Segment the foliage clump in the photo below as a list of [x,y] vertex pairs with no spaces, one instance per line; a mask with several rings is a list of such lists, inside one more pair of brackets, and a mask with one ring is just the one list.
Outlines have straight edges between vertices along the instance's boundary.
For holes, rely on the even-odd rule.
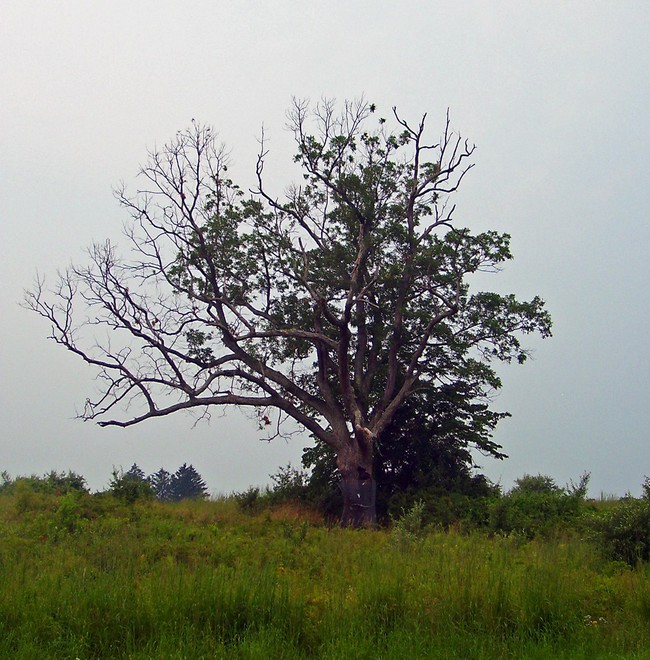
[[570,528],[584,512],[584,505],[590,474],[585,472],[577,483],[564,487],[558,486],[552,478],[545,475],[526,475],[515,481],[515,485],[510,492],[498,499],[491,505],[489,526],[492,532],[506,534],[515,533],[530,538],[540,535],[548,535]]
[[113,469],[112,476],[109,486],[109,492],[117,498],[129,503],[142,499],[151,499],[154,495],[152,488],[147,480],[143,471],[134,463],[129,470],[125,472],[121,470]]
[[[475,467],[465,455],[466,449],[454,448],[443,438],[422,430],[404,441],[403,452],[398,451],[399,444],[393,444],[389,438],[384,449],[376,457],[377,490],[376,503],[379,522],[383,524],[400,517],[404,511],[410,510],[417,505],[422,507],[421,515],[425,524],[446,528],[458,524],[467,529],[484,527],[488,524],[490,503],[500,496],[500,489],[484,476],[476,472]],[[258,491],[258,507],[265,498],[270,502],[293,500],[317,510],[327,519],[333,521],[339,517],[343,504],[335,453],[325,445],[318,443],[313,447],[306,448],[303,454],[303,470],[287,465],[271,477],[273,484],[266,495]]]
[[423,519],[424,513],[424,502],[421,500],[413,504],[410,509],[404,509],[399,517],[392,518],[391,535],[391,539],[396,546],[403,548],[408,548],[419,539],[423,538],[426,530]]
[[234,497],[242,511],[254,512],[282,505],[290,504],[323,512],[318,501],[318,497],[310,486],[310,478],[308,472],[289,465],[280,468],[277,473],[270,476],[272,484],[264,488],[252,486],[241,492],[235,493]]
[[18,486],[34,492],[53,494],[65,494],[71,491],[83,492],[88,493],[87,483],[84,477],[77,473],[72,471],[64,472],[58,472],[53,470],[41,476],[34,475],[12,478],[7,471],[0,472],[0,494],[4,494],[13,493]]
[[643,486],[643,497],[635,498],[628,495],[615,503],[600,513],[593,516],[591,520],[592,537],[605,557],[613,561],[621,561],[631,566],[650,560],[650,478],[646,477]]

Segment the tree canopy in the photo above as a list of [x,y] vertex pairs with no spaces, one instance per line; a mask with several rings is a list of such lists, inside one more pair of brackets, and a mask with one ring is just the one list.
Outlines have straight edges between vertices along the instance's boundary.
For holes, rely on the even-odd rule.
[[121,188],[116,196],[131,215],[127,230],[132,250],[127,260],[109,242],[92,245],[89,265],[69,268],[49,292],[41,279],[27,296],[27,305],[50,321],[54,340],[98,369],[102,391],[87,402],[82,417],[106,425],[126,426],[191,408],[207,415],[214,406],[233,405],[255,408],[262,424],[278,435],[289,418],[334,450],[347,495],[343,522],[356,524],[374,519],[373,453],[401,407],[420,390],[435,392],[463,383],[480,400],[502,385],[493,367],[494,361],[524,362],[528,354],[520,339],[529,332],[550,335],[551,321],[539,296],[523,302],[510,295],[470,290],[468,275],[497,271],[511,256],[508,234],[489,231],[475,233],[455,221],[451,197],[472,165],[473,146],[452,131],[448,116],[438,140],[427,138],[426,115],[416,124],[408,123],[394,108],[390,120],[377,115],[375,106],[362,101],[338,105],[328,100],[313,105],[296,99],[287,117],[298,148],[294,159],[303,177],[280,194],[268,190],[263,179],[267,153],[263,134],[255,171],[256,185],[247,193],[229,178],[227,153],[211,128],[194,123],[160,150],[152,151],[140,172],[141,187],[134,195]]

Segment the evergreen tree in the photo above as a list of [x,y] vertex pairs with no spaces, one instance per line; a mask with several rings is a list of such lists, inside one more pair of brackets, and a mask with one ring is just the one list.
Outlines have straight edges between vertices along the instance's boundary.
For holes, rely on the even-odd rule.
[[198,499],[203,499],[208,496],[206,484],[195,468],[191,465],[184,463],[175,473],[171,478],[171,500],[179,500],[187,498]]
[[173,478],[171,474],[161,467],[157,472],[149,476],[148,481],[157,499],[163,501],[171,501],[173,498]]
[[145,473],[135,462],[129,469],[129,470],[122,475],[126,478],[135,481],[142,482],[146,481]]

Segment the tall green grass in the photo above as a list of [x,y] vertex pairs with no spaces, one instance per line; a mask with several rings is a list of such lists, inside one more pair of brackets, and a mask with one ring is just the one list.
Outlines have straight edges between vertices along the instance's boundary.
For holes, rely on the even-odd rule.
[[59,497],[19,493],[0,498],[0,658],[477,658],[637,658],[650,657],[650,575],[643,565],[635,569],[600,559],[589,544],[574,538],[532,541],[523,536],[492,537],[477,533],[431,532],[404,541],[389,531],[353,531],[316,525],[292,510],[244,515],[232,501],[161,504],[153,502],[125,506],[107,497],[70,494]]

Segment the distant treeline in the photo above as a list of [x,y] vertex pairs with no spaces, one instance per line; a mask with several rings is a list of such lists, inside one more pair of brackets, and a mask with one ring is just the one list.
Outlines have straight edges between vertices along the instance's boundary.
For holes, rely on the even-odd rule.
[[[184,463],[173,474],[162,468],[147,477],[144,472],[135,462],[127,471],[113,469],[112,476],[107,489],[103,491],[129,502],[144,498],[155,498],[161,501],[178,501],[184,499],[202,499],[208,497],[208,489],[204,480],[194,467]],[[0,493],[13,493],[17,487],[37,492],[65,495],[72,491],[90,493],[85,477],[73,471],[63,472],[51,471],[42,476],[31,475],[13,478],[4,470],[0,475]]]

